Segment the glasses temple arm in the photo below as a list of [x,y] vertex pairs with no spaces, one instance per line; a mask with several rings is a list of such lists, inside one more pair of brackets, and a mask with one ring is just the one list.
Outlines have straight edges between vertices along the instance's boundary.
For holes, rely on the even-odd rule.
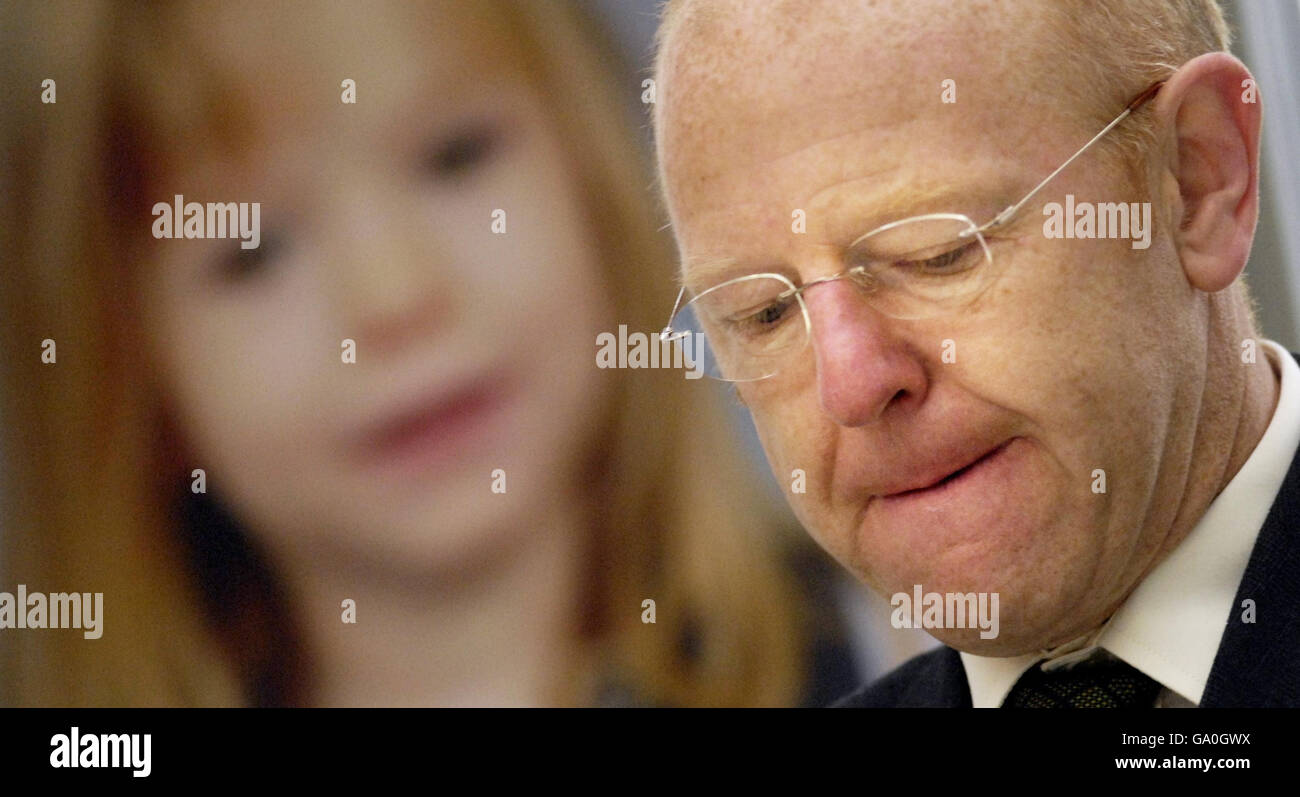
[[676,315],[681,303],[685,290],[684,284],[679,291],[669,318],[664,328],[660,333],[660,338],[665,339],[672,331],[671,325],[673,319]]
[[1112,129],[1123,121],[1135,110],[1156,94],[1165,81],[1160,81],[1153,84],[1131,101],[1127,107],[1111,122],[1045,178],[1018,202],[1006,208],[995,216],[991,221],[976,230],[983,233],[1007,221],[1012,217],[1044,187],[1062,171]]

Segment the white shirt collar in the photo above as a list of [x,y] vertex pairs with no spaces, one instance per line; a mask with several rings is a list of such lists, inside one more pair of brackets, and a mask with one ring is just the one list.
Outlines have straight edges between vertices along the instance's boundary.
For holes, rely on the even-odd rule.
[[1145,578],[1103,628],[1054,650],[1001,659],[961,653],[974,707],[999,707],[1022,674],[1039,659],[1056,659],[1074,651],[1071,659],[1083,656],[1097,646],[1106,649],[1185,699],[1199,705],[1224,631],[1225,620],[1237,618],[1242,609],[1232,605],[1256,540],[1300,445],[1300,366],[1287,350],[1271,340],[1260,339],[1259,344],[1281,381],[1277,408],[1256,448],[1185,539]]

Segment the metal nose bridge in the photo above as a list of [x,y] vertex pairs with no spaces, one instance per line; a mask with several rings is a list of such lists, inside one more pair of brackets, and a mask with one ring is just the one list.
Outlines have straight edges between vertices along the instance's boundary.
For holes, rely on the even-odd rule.
[[809,289],[814,286],[847,278],[860,288],[873,291],[880,284],[861,266],[856,266],[838,274],[813,280],[805,283],[795,290],[795,294],[802,295]]

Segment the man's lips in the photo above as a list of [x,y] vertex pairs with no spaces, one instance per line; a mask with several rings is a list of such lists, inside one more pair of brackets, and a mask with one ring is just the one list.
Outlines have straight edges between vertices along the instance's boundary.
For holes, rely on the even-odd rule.
[[921,475],[907,478],[880,492],[880,496],[886,498],[905,497],[948,484],[1005,450],[1013,440],[1008,440],[972,456],[966,456],[939,467],[926,471]]

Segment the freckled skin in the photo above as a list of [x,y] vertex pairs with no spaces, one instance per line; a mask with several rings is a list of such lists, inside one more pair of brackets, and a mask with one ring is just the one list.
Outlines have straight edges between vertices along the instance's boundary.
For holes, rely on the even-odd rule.
[[[1139,195],[1112,162],[1091,150],[1026,207],[1016,223],[989,238],[1000,279],[963,313],[907,322],[885,317],[847,280],[814,287],[805,296],[813,325],[811,348],[774,379],[741,385],[774,473],[785,483],[795,467],[807,472],[807,494],[790,495],[793,509],[817,542],[865,583],[886,596],[899,591],[1000,592],[1001,635],[985,641],[973,630],[934,630],[943,642],[984,655],[1015,655],[1065,642],[1098,626],[1188,532],[1253,447],[1272,413],[1270,368],[1243,370],[1235,357],[1239,341],[1254,334],[1240,293],[1201,291],[1183,262],[1185,243],[1169,222],[1185,213],[1178,182],[1165,171],[1154,196]],[[1034,44],[1044,22],[1037,4],[916,4],[696,4],[663,45],[656,122],[662,182],[685,264],[725,257],[806,282],[843,271],[842,245],[881,223],[917,213],[963,212],[981,224],[1029,190],[1101,128],[1069,112],[1060,61]],[[932,470],[1018,437],[1013,469],[963,504],[887,523],[874,495],[904,474]],[[1150,249],[1133,251],[1126,240],[1046,239],[1041,206],[1068,193],[1082,201],[1151,202],[1154,230]],[[924,204],[881,218],[884,201],[906,208],[905,192],[912,186],[952,188],[945,205]],[[956,81],[958,102],[940,102],[944,79]],[[791,232],[791,211],[807,213],[807,233]],[[1093,471],[1105,469],[1108,492],[1093,494]],[[944,339],[955,341],[956,362],[942,362]],[[1223,255],[1214,266],[1229,272],[1236,259]]]

